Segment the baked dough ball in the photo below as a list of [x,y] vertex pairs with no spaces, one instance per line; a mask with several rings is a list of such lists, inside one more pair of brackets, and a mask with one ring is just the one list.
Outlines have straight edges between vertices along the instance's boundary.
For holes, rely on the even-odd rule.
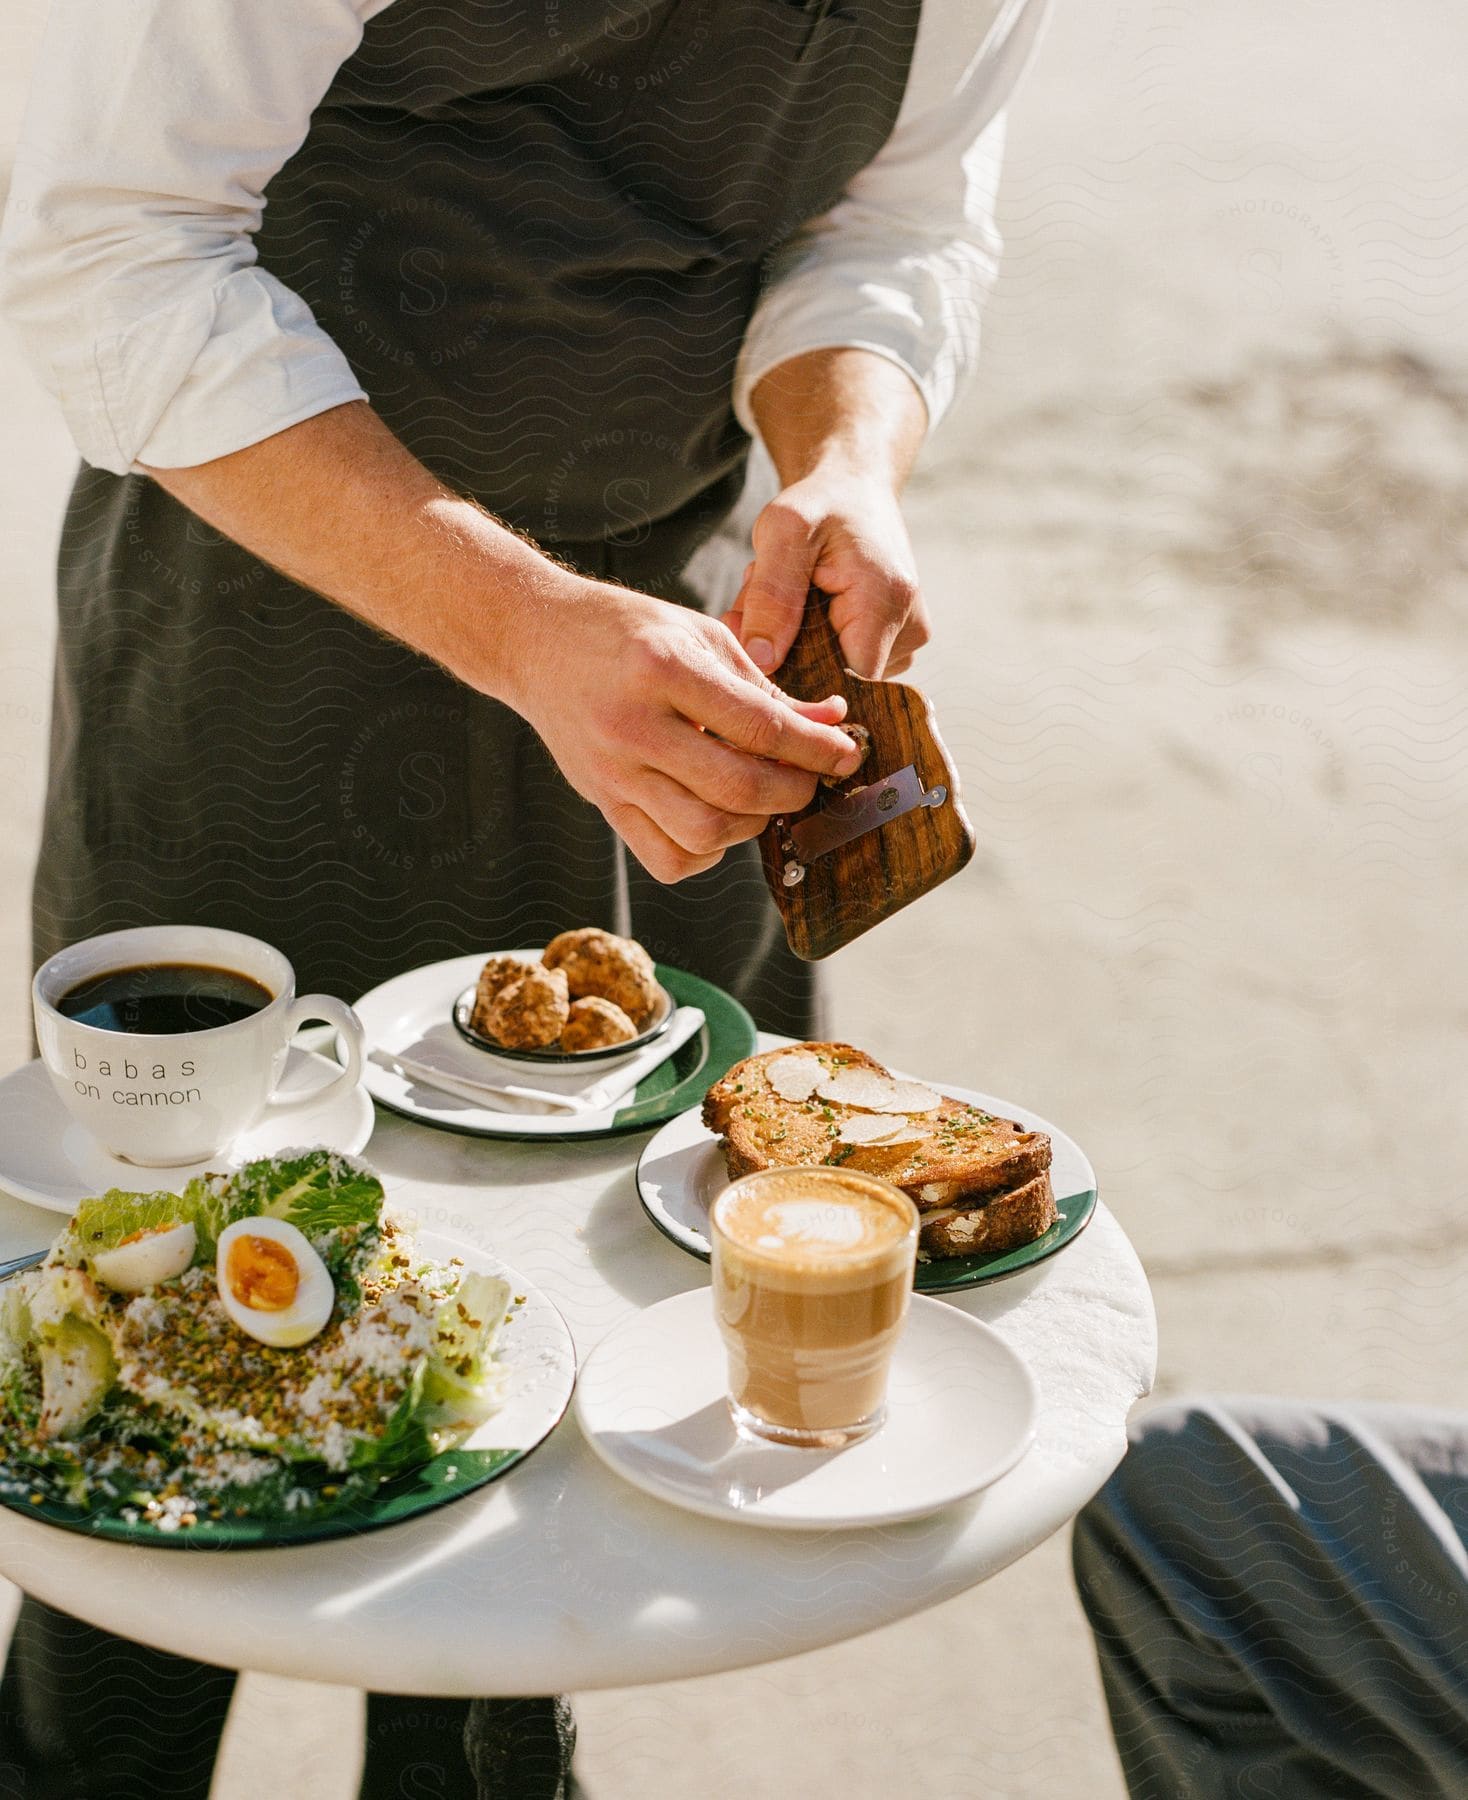
[[604,1048],[629,1041],[637,1035],[637,1028],[622,1008],[610,1001],[597,996],[587,996],[571,1002],[567,1021],[561,1032],[560,1043],[563,1050],[573,1052]]
[[587,927],[561,933],[544,949],[543,960],[547,967],[565,970],[571,998],[598,997],[611,1001],[631,1019],[639,1032],[651,1022],[661,1000],[651,957],[639,943],[598,928]]
[[471,1028],[483,1034],[490,1034],[490,1013],[494,1000],[505,987],[523,978],[529,965],[522,960],[504,955],[494,955],[486,961],[479,975],[470,1020]]
[[525,1049],[547,1047],[557,1040],[568,1018],[569,1002],[566,977],[562,971],[530,964],[519,978],[502,988],[492,1002],[488,1017],[489,1035],[507,1048]]

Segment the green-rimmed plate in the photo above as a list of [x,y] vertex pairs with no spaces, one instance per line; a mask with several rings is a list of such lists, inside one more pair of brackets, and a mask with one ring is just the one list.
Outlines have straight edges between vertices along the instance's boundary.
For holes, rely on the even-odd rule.
[[[1057,1198],[1058,1220],[1040,1238],[1015,1249],[984,1255],[919,1261],[914,1285],[916,1290],[931,1294],[967,1289],[1014,1276],[1062,1250],[1078,1236],[1094,1214],[1098,1182],[1088,1159],[1072,1139],[1049,1122],[1009,1101],[944,1084],[942,1092],[1049,1135],[1052,1143],[1051,1179]],[[702,1123],[698,1106],[663,1126],[644,1148],[637,1168],[637,1188],[643,1208],[652,1223],[679,1247],[705,1261],[709,1260],[708,1209],[729,1178],[717,1139]]]
[[[499,1065],[489,1051],[477,1053],[464,1044],[451,1018],[455,1000],[475,979],[489,952],[445,960],[404,974],[370,991],[354,1003],[369,1042],[363,1081],[374,1099],[389,1109],[431,1126],[481,1137],[562,1140],[603,1137],[662,1124],[699,1102],[707,1088],[735,1063],[754,1052],[755,1024],[742,1006],[723,990],[692,974],[659,963],[655,973],[677,1005],[699,1007],[705,1019],[697,1033],[641,1080],[634,1092],[611,1108],[584,1114],[501,1111],[415,1082],[391,1065],[397,1055],[424,1061],[424,1049],[458,1058],[481,1055],[492,1079],[519,1085],[536,1085],[536,1076],[524,1066]],[[615,1073],[600,1062],[593,1080]]]
[[112,1540],[157,1547],[189,1549],[253,1549],[288,1546],[359,1534],[408,1520],[466,1496],[514,1467],[551,1433],[564,1414],[574,1388],[576,1367],[572,1336],[553,1303],[515,1271],[473,1246],[427,1230],[416,1238],[424,1252],[443,1261],[459,1255],[469,1267],[506,1278],[515,1300],[495,1350],[508,1371],[504,1404],[460,1446],[365,1493],[330,1501],[321,1491],[342,1481],[322,1466],[302,1467],[297,1484],[306,1501],[288,1505],[281,1499],[244,1516],[199,1514],[196,1524],[164,1530],[123,1499],[78,1508],[37,1494],[21,1472],[0,1463],[0,1503],[26,1516]]

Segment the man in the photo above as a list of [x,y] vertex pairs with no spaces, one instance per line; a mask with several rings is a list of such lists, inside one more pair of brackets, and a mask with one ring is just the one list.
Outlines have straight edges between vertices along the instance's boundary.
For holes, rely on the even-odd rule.
[[[751,842],[772,813],[804,805],[819,775],[855,765],[837,703],[794,704],[772,684],[813,581],[829,591],[846,658],[868,676],[903,670],[928,631],[897,498],[919,442],[971,362],[996,247],[991,220],[1004,100],[1039,28],[1033,0],[301,0],[265,8],[215,0],[54,0],[7,215],[0,297],[85,456],[64,528],[51,774],[34,906],[34,955],[118,925],[197,918],[257,933],[284,948],[304,985],[351,995],[416,963],[601,922],[730,987],[767,1027],[804,1035],[817,1029],[812,975],[786,951]],[[118,1749],[122,1698],[188,1672],[28,1603],[0,1702],[3,1752],[27,1771],[27,1794],[108,1792],[167,1758],[173,1794],[203,1794],[230,1684],[217,1672],[192,1675],[193,1712]],[[464,1709],[372,1699],[365,1793],[397,1792],[414,1757],[445,1770],[446,1791],[473,1792],[467,1768],[443,1763]],[[515,1762],[516,1793],[558,1792],[565,1717],[542,1702],[539,1714],[481,1708],[468,1736],[486,1791],[502,1792],[514,1732],[539,1731],[546,1757]],[[729,577],[718,531],[739,496],[756,431],[781,482]],[[81,1679],[92,1699],[86,1728],[61,1726],[66,1685]]]
[[1462,1414],[1381,1404],[1315,1405],[1289,1400],[1210,1397],[1159,1409],[1145,1418],[1121,1467],[1076,1522],[1074,1557],[1079,1592],[1092,1626],[1118,1749],[1133,1800],[1458,1800],[1468,1792],[1468,1426]]

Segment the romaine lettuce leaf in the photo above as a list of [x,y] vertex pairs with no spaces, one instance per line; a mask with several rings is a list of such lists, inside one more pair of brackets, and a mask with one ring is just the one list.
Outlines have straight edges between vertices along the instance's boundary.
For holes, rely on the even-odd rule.
[[87,1323],[97,1323],[102,1299],[95,1281],[86,1273],[75,1268],[49,1262],[25,1272],[19,1277],[29,1312],[33,1338],[38,1339],[47,1330],[60,1325],[73,1313]]
[[225,1220],[221,1217],[222,1199],[214,1184],[221,1178],[196,1177],[179,1193],[168,1191],[138,1192],[115,1188],[79,1204],[69,1231],[58,1243],[61,1260],[74,1264],[93,1255],[116,1248],[124,1238],[171,1224],[189,1222],[195,1224],[197,1244],[194,1261],[197,1265],[213,1257],[216,1237]]
[[169,1224],[191,1221],[197,1231],[196,1266],[213,1259],[218,1235],[227,1224],[244,1217],[263,1215],[289,1220],[313,1240],[340,1227],[376,1223],[384,1197],[380,1180],[353,1160],[323,1147],[252,1161],[236,1173],[195,1177],[179,1192],[114,1190],[80,1203],[68,1233],[60,1240],[59,1259],[74,1265],[99,1252],[115,1248],[125,1237]]
[[373,1224],[378,1220],[385,1192],[379,1179],[355,1160],[325,1148],[311,1148],[284,1156],[266,1157],[248,1164],[227,1179],[222,1196],[223,1212],[221,1226],[241,1218],[264,1215],[289,1221],[311,1239],[345,1226]]
[[[42,1394],[37,1430],[42,1439],[72,1436],[92,1417],[113,1385],[116,1367],[107,1338],[97,1325],[101,1298],[91,1277],[77,1268],[49,1263],[22,1274],[15,1282],[16,1294],[6,1302],[15,1330],[26,1329],[28,1345],[38,1361]],[[26,1358],[24,1345],[19,1360]]]
[[73,1438],[99,1408],[112,1385],[117,1370],[108,1341],[101,1331],[74,1314],[65,1315],[59,1322],[40,1327],[37,1340],[42,1386],[42,1404],[37,1432],[43,1438]]
[[467,1270],[438,1309],[434,1346],[418,1365],[381,1437],[354,1446],[352,1467],[371,1468],[383,1475],[420,1463],[458,1443],[495,1410],[503,1397],[504,1375],[491,1356],[495,1338],[507,1315],[510,1285],[499,1278]]
[[428,1397],[453,1401],[477,1394],[491,1371],[490,1357],[494,1340],[507,1315],[510,1285],[500,1278],[473,1271],[465,1271],[455,1291],[441,1305],[437,1322],[437,1344],[428,1362]]
[[9,1370],[0,1386],[0,1468],[12,1479],[22,1471],[28,1485],[39,1478],[45,1491],[68,1503],[80,1505],[86,1500],[89,1483],[72,1444],[42,1436],[39,1429],[42,1400],[38,1366],[16,1364]]
[[362,1282],[372,1274],[382,1272],[385,1266],[380,1232],[375,1224],[356,1228],[348,1228],[317,1239],[315,1245],[330,1275],[336,1295],[337,1308],[343,1318],[348,1318],[360,1310],[363,1300]]
[[494,1411],[502,1397],[502,1375],[491,1357],[495,1339],[507,1316],[510,1288],[504,1279],[466,1270],[455,1292],[439,1307],[437,1342],[427,1361],[422,1390],[421,1422],[434,1442],[435,1451],[462,1438]]
[[11,1370],[21,1364],[34,1337],[34,1327],[29,1308],[27,1284],[23,1280],[13,1279],[0,1286],[0,1370]]
[[401,1398],[379,1437],[359,1439],[353,1446],[349,1465],[354,1471],[371,1469],[380,1479],[427,1460],[435,1453],[432,1440],[422,1421],[424,1383],[427,1365],[426,1359],[420,1359],[403,1391]]

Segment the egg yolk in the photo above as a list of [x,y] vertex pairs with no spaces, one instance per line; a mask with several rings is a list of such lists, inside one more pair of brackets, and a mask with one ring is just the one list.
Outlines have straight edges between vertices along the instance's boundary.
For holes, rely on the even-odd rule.
[[299,1273],[290,1249],[274,1239],[242,1234],[231,1242],[225,1273],[231,1292],[244,1306],[257,1311],[275,1312],[284,1310],[294,1303],[299,1285]]
[[160,1235],[176,1229],[176,1222],[157,1226],[141,1228],[120,1239],[117,1247],[121,1248],[143,1240],[153,1235]]

